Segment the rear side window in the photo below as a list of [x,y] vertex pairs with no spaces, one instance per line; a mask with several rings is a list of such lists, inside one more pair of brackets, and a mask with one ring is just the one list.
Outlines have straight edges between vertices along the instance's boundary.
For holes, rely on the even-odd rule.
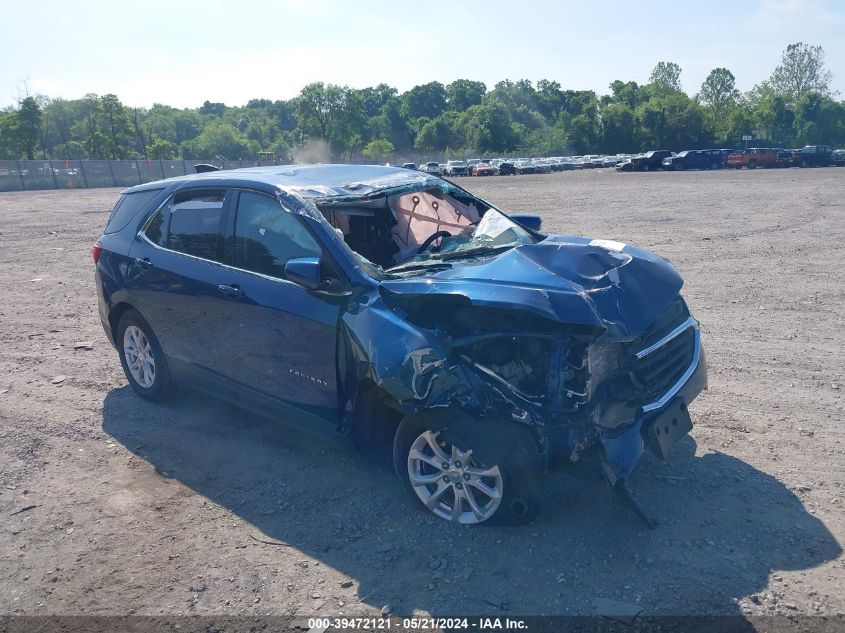
[[223,261],[223,240],[221,230],[225,201],[225,191],[204,191],[202,192],[183,192],[176,195],[151,217],[144,230],[145,234],[150,241],[165,248],[212,261]]
[[115,233],[125,228],[128,224],[138,213],[143,208],[157,195],[163,190],[161,189],[152,189],[132,193],[122,194],[112,212],[105,229],[103,233]]

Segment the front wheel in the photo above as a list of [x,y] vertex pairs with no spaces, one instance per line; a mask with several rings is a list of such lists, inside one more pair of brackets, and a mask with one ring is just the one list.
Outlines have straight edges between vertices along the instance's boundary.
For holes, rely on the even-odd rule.
[[171,394],[173,381],[162,349],[152,329],[136,310],[129,310],[122,315],[118,325],[116,339],[122,367],[127,379],[134,390],[143,397],[155,401],[163,401]]
[[394,466],[408,493],[426,509],[442,519],[460,524],[519,525],[532,520],[540,507],[537,489],[538,459],[533,459],[529,448],[516,441],[496,464],[484,456],[483,441],[475,435],[481,430],[459,435],[430,428],[419,418],[409,417],[404,419],[397,430],[394,445]]

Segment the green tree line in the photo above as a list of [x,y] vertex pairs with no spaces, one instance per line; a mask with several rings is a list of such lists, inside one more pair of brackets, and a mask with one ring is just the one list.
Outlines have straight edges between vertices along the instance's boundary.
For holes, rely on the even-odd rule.
[[758,144],[787,147],[818,143],[845,146],[845,104],[831,90],[832,73],[826,68],[823,48],[799,42],[788,46],[770,77],[745,94],[736,88],[734,75],[726,68],[714,68],[693,96],[684,91],[681,68],[673,62],[658,62],[645,85],[619,79],[610,84],[608,94],[564,89],[557,81],[504,80],[489,89],[483,82],[460,79],[446,85],[435,81],[414,87],[403,93],[386,84],[358,89],[318,82],[307,85],[291,100],[253,99],[241,108],[206,101],[201,107],[180,109],[158,103],[149,108],[129,108],[114,94],[70,100],[28,95],[17,104],[0,111],[0,159],[155,159],[224,157],[231,160],[255,159],[259,151],[270,151],[284,161],[296,160],[316,148],[321,160],[382,160],[412,153],[564,155],[568,154],[637,152],[652,149],[685,149],[740,146],[743,135],[753,134]]

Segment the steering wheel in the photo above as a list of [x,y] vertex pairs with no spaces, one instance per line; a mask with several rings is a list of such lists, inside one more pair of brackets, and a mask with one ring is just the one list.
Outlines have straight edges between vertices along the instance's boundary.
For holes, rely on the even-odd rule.
[[421,245],[418,250],[418,254],[422,253],[430,247],[433,242],[440,238],[445,237],[449,237],[452,235],[450,232],[443,230],[439,230],[434,233],[427,238]]

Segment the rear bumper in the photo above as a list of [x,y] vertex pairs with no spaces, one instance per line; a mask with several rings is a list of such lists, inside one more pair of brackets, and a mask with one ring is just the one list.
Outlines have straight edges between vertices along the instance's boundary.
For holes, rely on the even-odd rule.
[[98,314],[105,333],[110,343],[114,346],[115,344],[108,317],[110,310],[107,300],[102,278],[99,269],[95,266],[95,283],[97,298],[98,310]]

